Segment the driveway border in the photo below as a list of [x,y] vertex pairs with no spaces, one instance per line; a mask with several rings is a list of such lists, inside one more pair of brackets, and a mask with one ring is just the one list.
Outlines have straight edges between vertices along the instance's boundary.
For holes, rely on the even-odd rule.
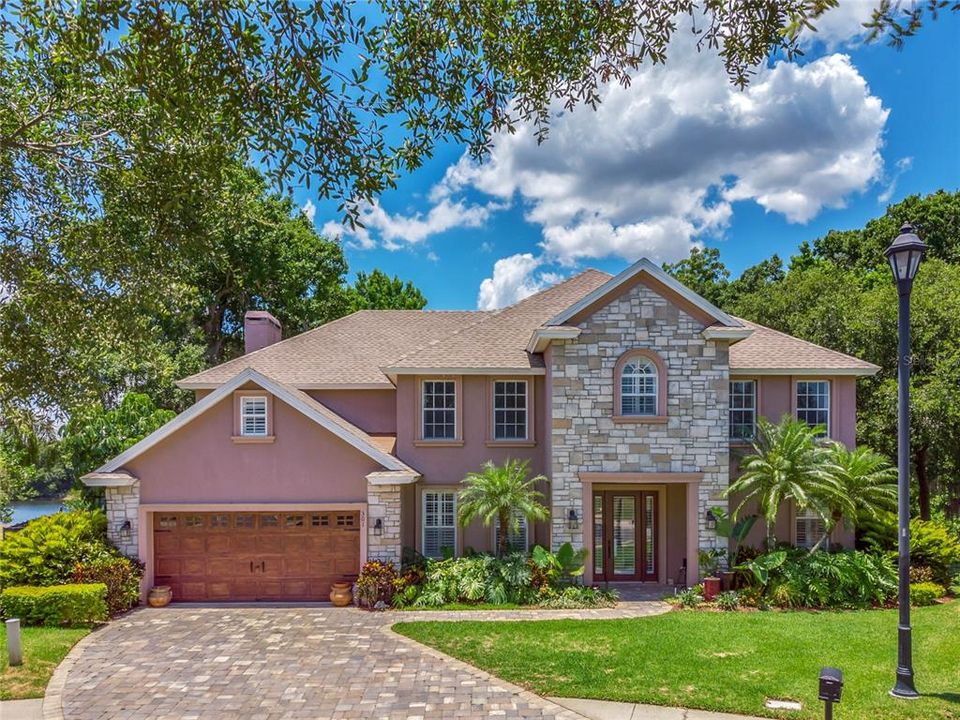
[[451,667],[467,672],[480,679],[503,687],[526,702],[543,705],[549,710],[556,713],[556,717],[561,720],[587,720],[586,716],[577,713],[547,698],[536,694],[468,663],[448,655],[393,631],[392,624],[381,626],[380,631],[409,647],[414,648],[422,653],[441,660]]

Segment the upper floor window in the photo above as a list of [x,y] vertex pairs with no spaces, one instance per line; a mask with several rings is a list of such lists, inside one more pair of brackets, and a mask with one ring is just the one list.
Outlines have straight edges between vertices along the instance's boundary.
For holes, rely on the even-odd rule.
[[756,382],[752,380],[730,381],[729,400],[729,435],[732,440],[752,440],[755,434],[756,418]]
[[528,393],[527,381],[521,380],[510,380],[506,381],[495,381],[493,389],[493,435],[495,440],[526,440],[528,433],[528,411],[527,407]]
[[456,417],[456,383],[452,380],[423,380],[422,385],[422,395],[421,399],[422,417],[421,437],[425,440],[453,440],[457,438]]
[[628,360],[622,367],[620,379],[620,416],[657,416],[659,383],[657,366],[651,360],[645,357],[638,357]]
[[796,408],[797,418],[804,421],[812,427],[822,425],[829,434],[830,420],[830,381],[798,381],[796,385]]
[[456,553],[457,524],[456,492],[452,491],[423,491],[422,555],[432,558],[443,557],[445,548],[451,554]]
[[268,432],[267,421],[267,398],[263,396],[243,396],[241,400],[240,413],[240,432],[242,436],[267,436]]

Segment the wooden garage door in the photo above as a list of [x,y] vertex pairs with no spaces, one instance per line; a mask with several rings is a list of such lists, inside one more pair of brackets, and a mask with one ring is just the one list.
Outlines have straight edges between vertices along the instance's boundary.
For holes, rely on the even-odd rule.
[[155,585],[171,585],[174,601],[327,600],[331,583],[359,572],[360,540],[359,512],[343,511],[312,512],[287,511],[283,512],[216,512],[154,513]]

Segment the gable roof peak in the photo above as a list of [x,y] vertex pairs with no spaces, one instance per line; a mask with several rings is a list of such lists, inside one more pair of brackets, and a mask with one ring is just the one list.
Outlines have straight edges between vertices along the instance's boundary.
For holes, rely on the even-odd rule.
[[738,328],[743,327],[741,323],[671,276],[646,257],[642,257],[626,269],[548,320],[545,325],[549,326],[566,324],[569,320],[585,309],[617,291],[639,275],[646,274],[676,294],[722,326]]

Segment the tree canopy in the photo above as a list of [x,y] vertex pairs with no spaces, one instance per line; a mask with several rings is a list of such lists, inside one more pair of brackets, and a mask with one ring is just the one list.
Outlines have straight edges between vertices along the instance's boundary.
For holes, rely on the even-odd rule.
[[882,216],[871,220],[861,229],[831,231],[809,243],[803,243],[786,268],[776,255],[746,270],[733,281],[716,248],[697,249],[688,259],[664,267],[681,281],[734,314],[827,347],[860,357],[882,367],[876,376],[861,379],[858,384],[858,440],[890,458],[896,456],[897,320],[896,290],[883,252],[896,236],[903,221],[911,221],[930,249],[915,281],[912,298],[911,444],[920,515],[929,519],[932,510],[953,502],[952,511],[960,511],[960,436],[955,429],[960,426],[960,302],[960,192],[939,191],[923,197],[914,195],[888,208]]

